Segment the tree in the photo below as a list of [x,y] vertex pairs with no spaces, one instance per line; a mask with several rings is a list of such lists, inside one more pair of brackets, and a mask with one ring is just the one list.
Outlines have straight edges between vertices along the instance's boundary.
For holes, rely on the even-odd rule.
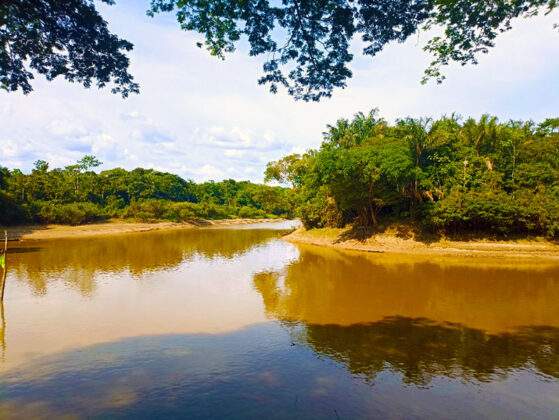
[[302,183],[302,179],[307,170],[307,164],[309,156],[308,153],[302,156],[298,154],[291,154],[277,161],[268,163],[265,171],[264,178],[265,182],[275,181],[284,184],[290,184],[294,187],[299,187]]
[[43,172],[47,172],[49,167],[49,163],[43,160],[38,160],[34,162],[34,171]]
[[[349,44],[358,35],[365,44],[363,54],[373,57],[391,42],[403,42],[419,30],[440,29],[443,33],[429,40],[424,49],[435,57],[426,71],[423,83],[432,78],[441,83],[444,78],[441,68],[451,62],[475,65],[480,54],[487,53],[500,33],[510,30],[514,19],[551,11],[558,7],[557,0],[289,0],[271,2],[267,0],[152,0],[148,13],[152,16],[161,12],[175,12],[181,29],[201,33],[206,40],[199,47],[205,46],[213,56],[224,58],[243,37],[247,39],[251,56],[264,55],[268,58],[263,67],[264,73],[258,82],[267,85],[273,94],[282,86],[296,99],[315,101],[331,96],[334,89],[344,87],[352,74],[349,65],[353,58]],[[32,90],[33,71],[42,74],[49,80],[60,76],[88,87],[112,85],[112,91],[125,97],[140,90],[128,71],[129,60],[125,53],[132,49],[132,44],[111,33],[95,8],[95,0],[11,0],[0,2],[0,87],[10,91],[22,90],[26,94]],[[99,0],[112,5],[115,0]]]
[[[137,93],[139,88],[128,71],[129,60],[125,53],[132,49],[132,44],[110,33],[106,23],[95,8],[95,2],[91,0],[9,0],[0,3],[0,87],[9,91],[22,90],[25,94],[32,91],[31,82],[35,72],[43,75],[50,81],[60,76],[69,81],[80,83],[87,88],[94,85],[100,88],[110,84],[112,92],[126,97],[131,93]],[[115,0],[100,0],[108,4],[113,4]]]
[[470,118],[463,122],[455,115],[437,120],[404,118],[390,125],[374,111],[368,114],[357,114],[352,121],[343,119],[328,128],[320,148],[306,153],[303,157],[291,155],[269,164],[266,170],[266,179],[292,183],[296,212],[307,228],[343,225],[349,223],[367,227],[396,221],[411,222],[432,230],[452,232],[482,232],[486,234],[533,234],[557,237],[559,233],[559,136],[557,119],[549,119],[539,124],[519,121],[499,122],[496,117],[485,115],[478,120]]
[[6,188],[7,184],[7,180],[10,175],[9,169],[4,167],[0,166],[0,189],[2,189]]
[[41,160],[35,161],[35,167],[28,175],[17,169],[11,171],[0,166],[0,224],[25,223],[47,223],[80,224],[112,217],[119,217],[149,220],[191,221],[198,218],[217,218],[240,217],[260,218],[267,217],[292,217],[294,207],[291,189],[256,184],[246,181],[229,180],[199,184],[176,175],[151,169],[137,168],[131,171],[119,168],[108,170],[98,173],[91,170],[102,163],[94,156],[86,155],[75,164],[50,170],[48,162]]
[[77,165],[81,171],[85,172],[101,165],[102,163],[95,156],[89,155],[85,155],[84,157],[77,162]]
[[420,29],[440,28],[444,34],[432,38],[424,49],[435,57],[425,72],[424,83],[430,78],[440,82],[445,78],[440,68],[450,63],[476,64],[479,54],[488,52],[498,34],[510,30],[514,18],[532,16],[542,11],[549,12],[558,6],[557,0],[516,0],[512,1],[460,0],[284,0],[278,3],[265,0],[151,0],[150,14],[175,11],[180,27],[185,30],[198,32],[204,36],[206,47],[212,55],[222,58],[234,49],[241,38],[245,37],[250,45],[249,54],[253,56],[265,54],[268,58],[263,67],[264,73],[258,84],[267,84],[274,94],[281,85],[296,99],[317,101],[330,96],[335,88],[344,88],[352,73],[348,66],[354,57],[350,52],[350,42],[358,34],[365,44],[363,51],[365,55],[375,56],[388,44],[394,41],[403,42]]

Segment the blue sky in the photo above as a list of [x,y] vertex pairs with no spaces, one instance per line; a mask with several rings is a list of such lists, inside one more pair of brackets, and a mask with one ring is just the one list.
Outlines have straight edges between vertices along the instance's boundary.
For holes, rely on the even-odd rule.
[[559,13],[518,21],[513,29],[497,40],[496,47],[475,66],[451,66],[446,69],[447,79],[443,85],[418,83],[431,57],[421,50],[429,34],[421,33],[404,43],[390,45],[374,59],[359,56],[356,43],[356,59],[351,66],[354,74],[346,89],[335,91],[333,98],[317,103],[296,102],[284,93],[273,95],[257,83],[262,61],[246,55],[243,45],[224,62],[209,56],[206,51],[195,47],[198,35],[181,31],[172,16],[146,17],[147,1],[119,0],[115,6],[100,5],[100,9],[113,31],[135,44],[131,57],[131,70],[141,87],[141,93],[125,100],[105,90],[88,89],[59,80],[49,83],[39,75],[34,84],[35,91],[26,96],[19,93],[0,92],[0,165],[29,170],[37,159],[48,160],[53,167],[71,164],[85,154],[96,154],[104,163],[101,169],[119,166],[130,169],[140,166],[172,172],[197,181],[229,178],[261,181],[265,164],[288,153],[302,151],[320,144],[322,131],[339,118],[378,107],[385,118],[439,116],[456,112],[464,116],[478,117],[485,112],[503,119],[541,119],[559,115],[559,33],[552,24],[559,22]]

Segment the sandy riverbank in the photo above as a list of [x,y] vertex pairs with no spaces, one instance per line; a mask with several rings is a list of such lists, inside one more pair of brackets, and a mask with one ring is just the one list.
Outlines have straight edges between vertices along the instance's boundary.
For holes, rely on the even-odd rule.
[[119,220],[115,220],[103,223],[89,224],[76,226],[58,225],[41,225],[19,226],[7,228],[9,240],[41,240],[94,237],[106,235],[113,235],[161,230],[182,229],[190,229],[204,227],[213,227],[242,225],[266,222],[282,222],[284,219],[225,219],[223,220],[204,220],[194,223],[157,222],[153,223],[141,222],[131,222]]
[[301,228],[284,237],[285,240],[295,243],[301,243],[348,250],[362,251],[372,253],[400,254],[422,256],[431,256],[436,257],[440,256],[500,258],[544,259],[559,262],[559,244],[541,239],[527,239],[502,241],[490,240],[466,240],[462,241],[445,239],[441,239],[429,241],[420,241],[412,237],[405,237],[389,230],[385,232],[374,234],[368,237],[360,239],[352,238],[349,228],[339,229],[318,229],[306,230]]

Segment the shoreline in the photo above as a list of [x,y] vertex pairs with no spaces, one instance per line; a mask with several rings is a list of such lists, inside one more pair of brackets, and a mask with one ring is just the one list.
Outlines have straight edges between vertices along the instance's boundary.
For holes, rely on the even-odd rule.
[[282,222],[286,219],[235,219],[201,220],[194,222],[171,222],[167,221],[151,222],[143,222],[125,221],[116,219],[105,222],[80,225],[75,226],[65,225],[28,225],[7,227],[8,237],[9,241],[37,241],[57,239],[87,238],[105,236],[111,236],[125,234],[165,230],[175,230],[220,227],[231,227],[250,224]]
[[559,263],[559,245],[546,240],[532,238],[517,240],[506,240],[500,241],[485,239],[463,241],[443,239],[429,243],[419,241],[413,238],[398,237],[395,233],[377,233],[363,240],[353,239],[343,239],[349,228],[330,229],[332,228],[307,230],[300,228],[282,238],[288,242],[318,246],[342,250],[356,251],[361,253],[398,255],[432,257],[498,258],[505,259],[519,258],[525,261],[529,259],[545,260]]
[[[400,237],[393,232],[377,233],[365,239],[356,239],[348,236],[349,228],[330,228],[306,230],[299,228],[281,238],[289,242],[358,252],[365,254],[381,254],[433,257],[499,258],[508,259],[515,258],[545,260],[559,262],[559,244],[533,238],[517,240],[507,240],[499,241],[488,239],[469,240],[465,241],[442,239],[428,243],[411,238]],[[284,222],[286,219],[236,219],[202,220],[191,222],[138,222],[115,219],[107,222],[74,226],[64,225],[31,225],[7,227],[9,241],[40,241],[58,239],[75,239],[120,235],[145,232],[208,228],[232,228],[239,226],[262,223]]]

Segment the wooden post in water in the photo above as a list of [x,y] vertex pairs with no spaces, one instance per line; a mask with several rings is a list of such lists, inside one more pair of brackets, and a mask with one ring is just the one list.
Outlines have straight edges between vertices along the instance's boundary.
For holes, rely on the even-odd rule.
[[0,256],[1,259],[2,257],[2,267],[3,271],[2,276],[0,287],[0,301],[2,301],[3,303],[5,287],[7,275],[7,259],[8,235],[6,230],[3,232],[5,233],[4,248],[2,253]]
[[0,361],[3,362],[5,361],[6,353],[6,343],[5,339],[6,333],[6,323],[4,309],[4,300],[3,302],[6,281],[7,275],[7,246],[8,235],[5,229],[4,248],[1,255],[2,259],[2,270],[3,270],[1,279],[0,290]]
[[4,310],[4,304],[3,300],[0,300],[0,362],[4,362],[5,361],[6,353],[6,322]]

